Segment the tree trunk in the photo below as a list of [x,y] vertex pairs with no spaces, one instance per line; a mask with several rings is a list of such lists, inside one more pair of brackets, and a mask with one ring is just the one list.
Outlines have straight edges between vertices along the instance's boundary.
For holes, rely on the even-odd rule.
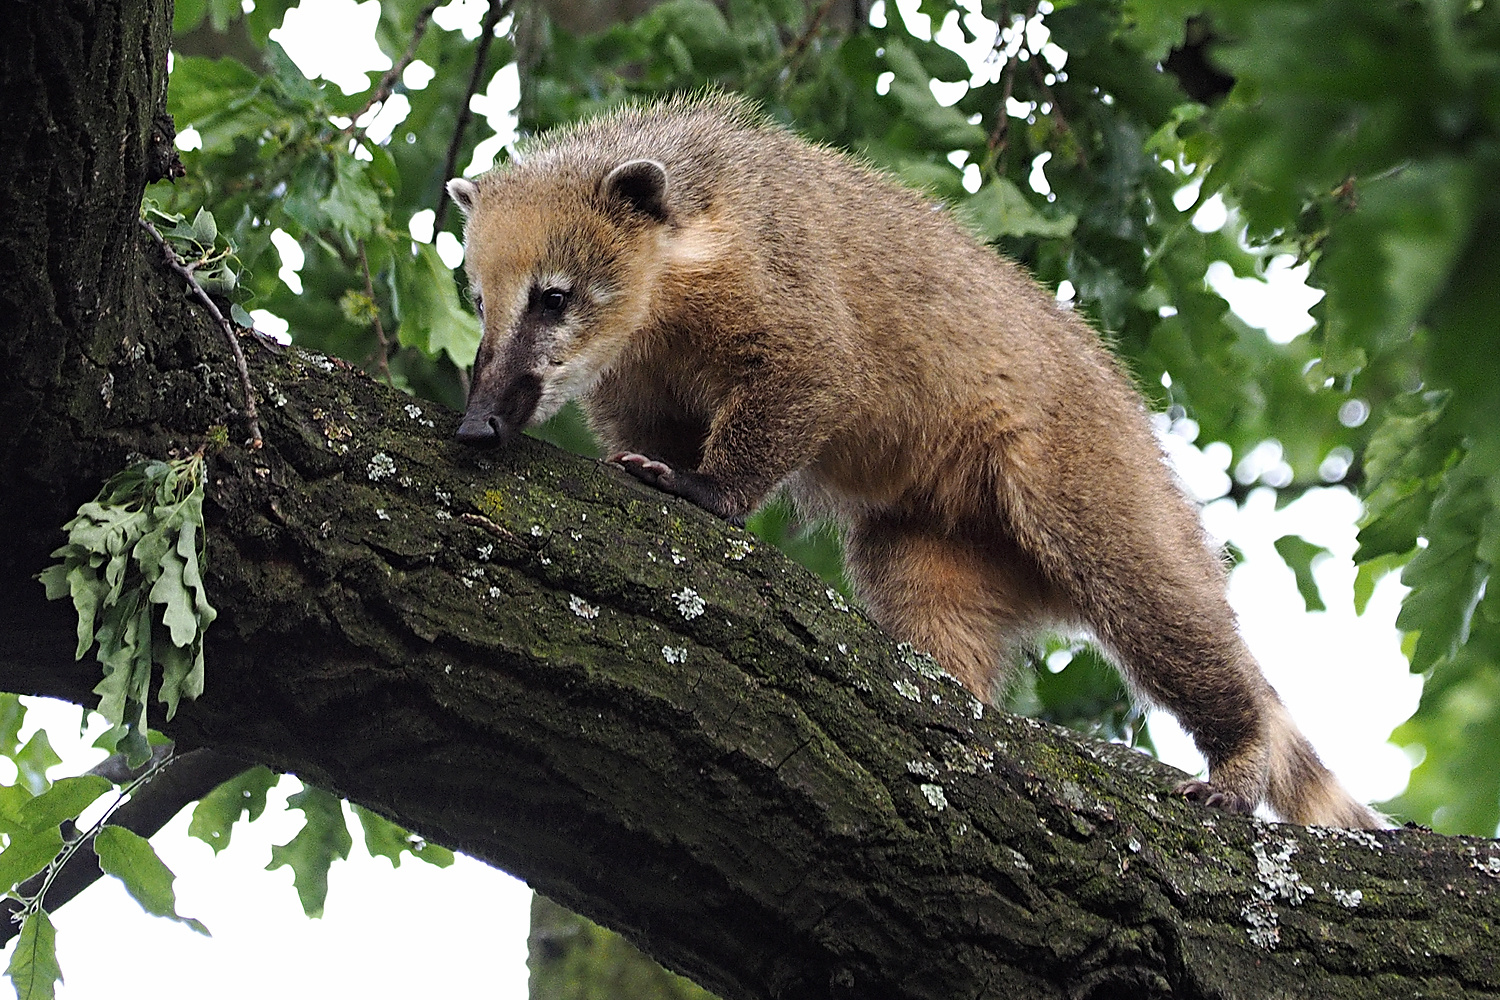
[[[212,451],[208,486],[209,588],[221,615],[209,633],[207,692],[163,728],[180,742],[265,762],[375,808],[427,836],[508,869],[564,904],[625,933],[645,951],[724,997],[1475,997],[1499,990],[1500,853],[1491,843],[1422,833],[1310,830],[1207,812],[1172,796],[1177,773],[1133,752],[986,709],[921,656],[899,649],[839,598],[753,538],[604,466],[528,441],[494,454],[452,444],[454,415],[404,397],[325,357],[246,340],[267,446]],[[193,451],[218,424],[243,440],[242,399],[221,335],[188,298],[135,221],[164,82],[169,12],[148,0],[42,3],[1,1],[6,169],[0,173],[0,315],[7,317],[0,376],[0,513],[11,540],[0,556],[0,687],[90,703],[96,664],[73,662],[74,626],[67,602],[46,603],[35,577],[62,538],[59,525],[132,455]]]

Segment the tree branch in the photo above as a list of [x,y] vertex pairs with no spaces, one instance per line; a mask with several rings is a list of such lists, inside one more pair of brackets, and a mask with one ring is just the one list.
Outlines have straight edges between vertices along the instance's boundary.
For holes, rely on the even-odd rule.
[[382,77],[378,85],[361,109],[351,117],[349,125],[342,131],[352,135],[356,130],[363,134],[365,127],[358,125],[359,120],[372,108],[388,99],[393,91],[395,84],[415,57],[415,53],[423,38],[432,15],[446,0],[433,0],[419,12],[414,22],[410,41],[405,52]]
[[[483,20],[471,76],[458,110],[454,131],[446,156],[442,177],[444,181],[457,175],[457,160],[467,128],[472,117],[471,101],[477,90],[494,36],[496,25],[512,7],[514,0],[490,0],[488,10]],[[435,214],[433,233],[442,231],[450,200],[445,183],[441,188]]]
[[[201,749],[176,757],[114,813],[110,822],[149,839],[187,805],[200,799],[220,784],[244,770],[246,763],[208,749]],[[102,877],[90,837],[74,854],[54,879],[43,902],[44,908],[53,912]],[[172,750],[168,744],[154,748],[152,758],[139,768],[131,769],[125,764],[123,754],[113,755],[88,773],[105,776],[117,784],[124,784],[136,778]],[[7,919],[20,911],[22,905],[14,898],[0,899],[0,946],[19,933],[21,926]],[[44,875],[39,874],[20,887],[20,895],[30,896],[40,889]]]

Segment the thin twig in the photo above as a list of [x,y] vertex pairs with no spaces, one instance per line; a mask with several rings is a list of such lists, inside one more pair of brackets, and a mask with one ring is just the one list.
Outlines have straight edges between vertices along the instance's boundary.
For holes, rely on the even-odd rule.
[[388,385],[395,385],[388,364],[389,342],[385,334],[380,316],[380,309],[376,301],[364,242],[361,238],[357,243],[360,262],[363,273],[366,294],[372,310],[373,322],[378,343],[378,362],[380,371]]
[[[1034,81],[1042,90],[1051,107],[1050,115],[1064,135],[1072,135],[1073,131],[1062,111],[1057,95],[1046,81],[1046,75],[1036,59],[1032,59],[1032,73]],[[1089,165],[1087,154],[1081,142],[1075,142],[1079,165],[1087,170]]]
[[[1020,43],[1015,52],[1007,61],[1003,74],[1002,93],[997,114],[997,122],[988,140],[988,167],[995,165],[1005,153],[1008,147],[1010,120],[1008,106],[1014,90],[1015,76],[1021,50],[1025,45],[1025,27],[1035,15],[1038,5],[1037,0],[1033,0],[1020,25]],[[1002,34],[998,37],[1003,41],[1003,28],[1014,26],[1008,1],[1002,8]]]
[[822,0],[809,22],[805,30],[794,43],[785,60],[786,66],[790,69],[795,66],[814,35],[826,17],[834,0]]
[[76,852],[86,844],[91,844],[94,838],[118,809],[129,800],[132,793],[146,783],[173,759],[173,750],[169,748],[159,756],[154,750],[145,767],[134,779],[120,789],[116,799],[83,835],[69,840],[51,861],[46,869],[40,885],[34,896],[20,900],[21,907],[10,916],[12,921],[20,925],[33,913],[42,909],[49,890],[59,874]]
[[192,268],[184,262],[150,222],[143,218],[138,221],[160,248],[169,267],[181,276],[188,284],[191,292],[209,312],[223,330],[235,361],[245,397],[245,415],[251,437],[250,442],[251,449],[261,449],[263,442],[247,364],[234,325],[225,317],[197,281]]
[[374,106],[387,100],[393,91],[395,84],[415,57],[415,53],[424,35],[433,12],[447,0],[434,0],[420,11],[414,23],[412,37],[405,53],[382,78],[374,92],[364,105],[351,119],[350,123],[342,132],[353,133],[357,129],[362,133],[365,127],[358,126],[357,122]]
[[442,177],[445,183],[440,192],[434,220],[434,234],[442,231],[448,206],[450,202],[445,180],[455,176],[456,162],[465,133],[472,116],[470,104],[479,84],[487,58],[488,51],[494,37],[495,26],[512,7],[514,0],[490,0],[489,9],[482,24],[478,47],[470,79],[464,97],[460,103],[455,129],[448,149]]

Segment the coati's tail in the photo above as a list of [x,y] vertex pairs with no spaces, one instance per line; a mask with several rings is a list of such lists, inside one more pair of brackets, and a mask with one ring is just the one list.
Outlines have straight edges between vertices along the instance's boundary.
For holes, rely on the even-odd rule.
[[1388,828],[1391,824],[1381,815],[1353,798],[1326,768],[1279,701],[1275,700],[1270,709],[1269,727],[1271,752],[1267,800],[1279,816],[1288,821],[1306,825],[1368,829]]

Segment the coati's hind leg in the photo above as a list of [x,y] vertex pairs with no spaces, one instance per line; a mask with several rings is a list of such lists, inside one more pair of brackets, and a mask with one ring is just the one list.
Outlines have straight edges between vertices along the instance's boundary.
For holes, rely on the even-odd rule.
[[[1186,781],[1179,789],[1191,799],[1237,812],[1250,812],[1266,798],[1283,818],[1300,823],[1370,827],[1382,825],[1374,813],[1351,798],[1322,764],[1291,720],[1240,637],[1226,596],[1223,566],[1208,547],[1195,512],[1162,468],[1114,464],[1105,482],[1096,475],[1104,463],[1094,466],[1093,480],[1064,490],[1065,502],[1037,505],[1011,480],[1004,504],[1016,538],[1063,592],[1136,689],[1173,713],[1190,733],[1209,764],[1209,781]],[[1070,471],[1053,468],[1049,478],[1067,480]]]
[[1045,625],[1057,621],[1060,604],[1055,592],[1022,555],[1004,542],[981,543],[941,533],[915,517],[878,516],[851,524],[845,538],[845,568],[860,598],[875,619],[893,635],[933,655],[941,666],[984,702],[1000,698],[1010,670],[1024,645]]

